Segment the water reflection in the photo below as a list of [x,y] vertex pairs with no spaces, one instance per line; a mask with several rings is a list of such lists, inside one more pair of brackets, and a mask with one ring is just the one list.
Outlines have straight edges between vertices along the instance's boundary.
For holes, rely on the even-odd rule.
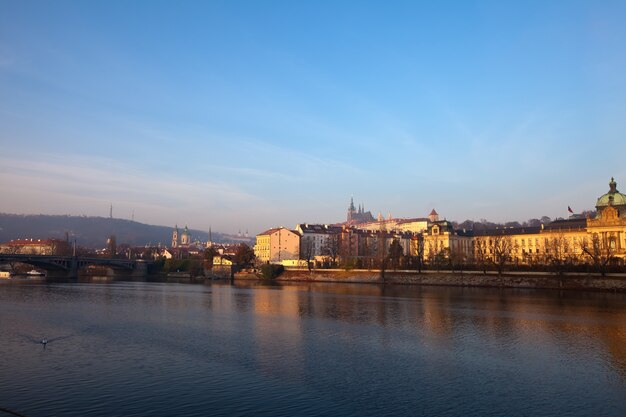
[[[437,415],[626,415],[626,296],[618,294],[458,288],[311,283],[265,286],[252,282],[186,285],[159,283],[109,282],[90,284],[0,284],[0,406],[9,406],[30,415],[177,415],[236,414],[309,415],[329,414],[378,415],[418,414]],[[43,349],[31,342],[43,336],[50,338],[66,336]]]
[[[252,304],[258,316],[279,316],[336,320],[354,324],[372,324],[417,332],[425,343],[437,348],[449,347],[469,342],[468,338],[480,340],[484,347],[496,346],[519,350],[525,347],[539,345],[561,350],[566,353],[582,353],[600,347],[610,354],[610,367],[619,370],[626,378],[626,296],[621,294],[495,289],[390,286],[316,283],[292,284],[270,287],[260,287],[254,283],[236,283],[235,288],[247,289],[254,288]],[[300,326],[289,328],[289,334],[296,339]],[[241,310],[249,309],[249,303],[241,301],[235,305]]]

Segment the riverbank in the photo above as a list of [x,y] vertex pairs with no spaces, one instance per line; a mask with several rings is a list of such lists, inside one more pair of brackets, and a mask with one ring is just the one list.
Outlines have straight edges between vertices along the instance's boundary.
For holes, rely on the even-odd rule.
[[[546,289],[598,291],[626,292],[626,274],[608,274],[604,276],[592,274],[572,273],[559,276],[554,274],[546,273],[521,272],[507,273],[500,276],[493,272],[489,272],[485,275],[482,271],[457,272],[445,271],[424,271],[420,274],[416,271],[385,271],[383,279],[379,270],[325,270],[287,269],[275,280],[279,282],[321,282],[414,285],[474,287],[492,287]],[[245,273],[235,273],[235,280],[257,280],[261,277],[257,274]]]

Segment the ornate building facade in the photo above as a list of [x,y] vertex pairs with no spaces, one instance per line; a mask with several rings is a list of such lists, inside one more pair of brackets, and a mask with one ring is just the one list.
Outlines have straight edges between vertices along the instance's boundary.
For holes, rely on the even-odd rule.
[[538,227],[512,228],[501,228],[475,233],[473,237],[473,253],[476,259],[490,259],[507,254],[511,261],[528,264],[546,264],[560,262],[605,264],[610,263],[623,263],[626,258],[626,196],[618,191],[616,181],[611,177],[609,191],[597,199],[595,217],[579,218],[560,220]]

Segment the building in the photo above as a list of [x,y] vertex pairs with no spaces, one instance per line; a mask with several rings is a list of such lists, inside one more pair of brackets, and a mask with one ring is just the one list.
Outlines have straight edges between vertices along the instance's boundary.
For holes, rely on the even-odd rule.
[[350,204],[348,210],[346,223],[351,224],[356,224],[369,222],[373,222],[374,218],[370,211],[365,212],[363,203],[359,205],[358,210],[354,205],[353,198],[351,198]]
[[303,223],[296,226],[295,231],[298,232],[301,237],[300,245],[301,259],[319,259],[325,256],[330,248],[329,245],[336,237],[342,229],[340,226],[336,226],[317,224],[311,224]]
[[371,231],[382,230],[404,232],[420,233],[428,228],[429,220],[426,218],[394,218],[382,219],[381,220],[358,224],[357,227],[364,230],[369,230]]
[[618,191],[616,181],[611,177],[608,192],[597,198],[595,218],[581,218],[577,216],[564,220],[557,220],[541,227],[499,228],[475,233],[473,237],[474,255],[477,260],[492,260],[498,257],[507,257],[510,262],[527,264],[591,263],[596,264],[619,263],[623,264],[626,257],[626,196]]
[[55,239],[34,239],[16,239],[0,244],[0,253],[38,255],[71,255],[71,248],[69,243],[63,240]]
[[270,229],[261,233],[256,236],[256,243],[254,247],[255,255],[260,262],[267,263],[280,263],[285,260],[298,260],[300,257],[300,234],[296,231],[282,227]]
[[611,178],[608,191],[597,199],[595,216],[586,218],[574,214],[570,218],[530,227],[503,227],[478,231],[461,229],[457,230],[451,222],[441,219],[434,208],[426,218],[395,219],[390,216],[386,220],[358,222],[363,219],[371,219],[371,213],[365,213],[361,205],[356,210],[352,200],[348,212],[348,222],[341,225],[300,224],[293,230],[282,228],[271,229],[258,235],[254,250],[257,258],[263,262],[275,262],[297,264],[291,261],[301,260],[333,263],[339,261],[359,267],[375,267],[382,259],[390,254],[391,245],[397,242],[402,249],[402,255],[420,258],[428,262],[450,261],[454,264],[465,263],[485,264],[489,262],[498,264],[509,263],[532,265],[554,265],[584,263],[603,265],[610,263],[623,263],[626,259],[626,196],[617,190],[617,183]]
[[443,258],[453,258],[457,260],[462,260],[469,259],[472,254],[473,250],[472,234],[462,230],[455,230],[452,224],[446,220],[439,220],[438,214],[433,210],[428,218],[432,221],[422,233],[423,251],[424,259],[431,262]]
[[348,210],[347,220],[344,224],[350,226],[357,226],[359,229],[372,231],[381,230],[418,233],[425,231],[430,221],[426,218],[393,218],[390,213],[386,220],[380,212],[375,219],[370,211],[365,212],[364,207],[361,203],[357,209],[354,205],[352,198]]
[[172,240],[171,247],[174,248],[185,247],[191,245],[191,233],[186,225],[181,234],[178,229],[177,224],[172,233]]

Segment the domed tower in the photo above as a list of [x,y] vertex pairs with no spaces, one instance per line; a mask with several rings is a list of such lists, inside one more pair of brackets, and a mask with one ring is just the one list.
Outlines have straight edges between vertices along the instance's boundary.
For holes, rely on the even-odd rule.
[[187,226],[185,226],[181,236],[181,245],[189,245],[191,242],[191,236]]
[[618,191],[616,187],[616,183],[613,177],[609,184],[610,189],[608,193],[605,194],[598,198],[596,206],[597,213],[595,218],[601,218],[603,210],[610,206],[617,210],[619,217],[623,217],[626,212],[626,196]]

